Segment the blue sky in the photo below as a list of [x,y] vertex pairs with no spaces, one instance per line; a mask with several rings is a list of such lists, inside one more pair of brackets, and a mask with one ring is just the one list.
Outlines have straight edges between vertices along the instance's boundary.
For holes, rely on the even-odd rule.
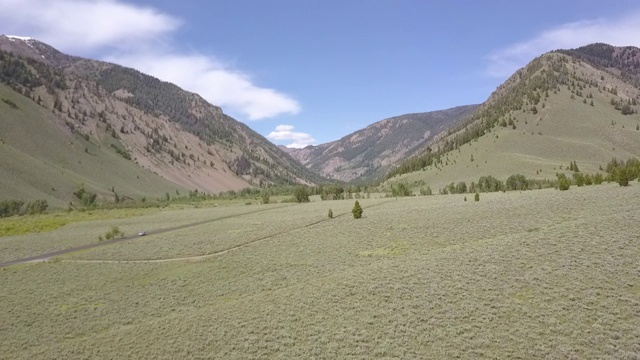
[[0,0],[0,33],[35,37],[69,54],[110,61],[133,67],[197,93],[276,143],[298,147],[332,141],[379,120],[406,113],[430,111],[485,101],[494,89],[516,70],[540,54],[558,48],[572,48],[595,42],[640,46],[640,4],[636,1],[518,1],[441,1],[397,0],[308,1],[300,0],[157,1],[129,0]]

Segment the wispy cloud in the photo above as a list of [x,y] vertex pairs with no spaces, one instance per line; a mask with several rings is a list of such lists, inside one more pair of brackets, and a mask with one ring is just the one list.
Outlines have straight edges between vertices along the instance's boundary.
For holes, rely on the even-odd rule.
[[553,50],[574,48],[597,42],[602,42],[619,46],[640,46],[640,10],[636,10],[618,18],[605,18],[568,23],[543,31],[533,38],[495,51],[488,56],[488,63],[485,71],[489,76],[498,77],[507,77],[539,55]]
[[64,51],[73,53],[90,51],[103,53],[102,59],[135,68],[166,81],[172,82],[190,91],[200,94],[211,103],[221,106],[225,111],[238,114],[248,120],[257,120],[275,117],[282,114],[297,114],[300,110],[300,105],[295,99],[274,89],[258,86],[246,72],[227,66],[212,56],[190,52],[186,53],[172,46],[172,36],[182,23],[180,19],[151,7],[138,6],[121,0],[0,0],[0,22],[4,30],[12,34],[29,36],[50,44]]
[[290,125],[278,125],[275,130],[268,134],[266,137],[274,141],[293,141],[292,143],[286,146],[290,148],[303,148],[316,142],[316,140],[309,134],[301,132],[294,132],[294,126]]

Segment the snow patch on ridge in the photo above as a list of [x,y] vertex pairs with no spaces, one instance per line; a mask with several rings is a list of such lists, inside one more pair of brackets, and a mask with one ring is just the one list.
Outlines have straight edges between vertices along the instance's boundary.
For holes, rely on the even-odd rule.
[[33,40],[32,38],[28,37],[21,36],[9,35],[4,35],[12,41],[19,40],[26,41]]

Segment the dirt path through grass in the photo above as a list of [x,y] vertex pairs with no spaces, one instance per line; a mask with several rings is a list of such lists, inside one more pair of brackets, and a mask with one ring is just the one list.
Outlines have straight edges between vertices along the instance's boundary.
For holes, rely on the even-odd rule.
[[[4,262],[0,263],[0,268],[32,262],[39,262],[46,261],[51,258],[57,256],[68,254],[75,252],[81,251],[128,241],[139,238],[140,237],[135,235],[121,238],[103,241],[98,243],[94,243],[47,253],[39,255]],[[231,218],[273,210],[292,205],[283,205],[285,206],[273,207],[247,212],[246,213],[230,215],[196,222],[157,230],[148,233],[148,235],[155,235],[202,225]]]
[[[224,250],[218,251],[208,254],[194,256],[163,259],[137,260],[74,260],[70,259],[66,260],[62,260],[63,262],[86,263],[159,263],[185,261],[197,261],[213,257],[220,256],[233,251],[282,235],[317,225],[331,220],[328,218],[307,224],[295,229],[281,232],[262,237],[246,243],[240,244]],[[375,207],[388,203],[390,201],[387,201],[368,206],[369,209]],[[351,212],[335,215],[334,218],[351,215]],[[163,231],[163,232],[175,230],[175,229]],[[205,222],[202,222],[197,225],[203,224]]]

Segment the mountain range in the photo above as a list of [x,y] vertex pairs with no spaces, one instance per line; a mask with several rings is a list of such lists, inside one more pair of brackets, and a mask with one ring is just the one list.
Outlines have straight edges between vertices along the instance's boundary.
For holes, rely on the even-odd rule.
[[577,161],[585,171],[597,172],[611,157],[628,158],[640,154],[640,118],[637,113],[640,96],[640,49],[594,44],[573,50],[560,50],[541,55],[508,79],[483,104],[461,106],[445,110],[401,115],[379,121],[338,140],[301,149],[279,147],[197,95],[133,69],[109,63],[67,55],[35,39],[0,35],[0,199],[44,199],[59,207],[74,201],[74,193],[80,186],[94,192],[104,201],[176,195],[195,190],[209,193],[286,184],[318,184],[334,181],[364,183],[387,178],[382,188],[401,182],[418,186],[429,184],[437,188],[453,181],[470,181],[482,175],[505,177],[517,173],[540,179],[552,178],[570,162]]
[[512,175],[520,174],[531,179],[555,179],[558,172],[573,176],[572,161],[585,174],[603,173],[611,159],[626,160],[640,155],[640,118],[638,114],[640,98],[640,49],[633,47],[619,47],[598,43],[575,49],[549,52],[533,60],[506,80],[472,116],[432,144],[432,151],[426,151],[401,163],[387,174],[386,187],[401,182],[413,188],[428,185],[435,189],[460,180],[468,183],[490,175],[503,180]]
[[[120,189],[130,196],[155,195],[160,188],[175,191],[197,190],[212,193],[249,187],[283,184],[315,184],[326,180],[310,171],[249,127],[224,114],[222,109],[209,103],[196,94],[185,91],[172,84],[119,65],[66,55],[35,39],[16,37],[0,36],[0,79],[3,99],[0,120],[2,128],[2,184],[1,197],[43,198],[59,202],[73,200],[72,189],[84,184],[107,199]],[[122,177],[110,176],[109,170],[132,168],[137,180],[141,177],[146,181],[121,181]],[[40,160],[51,172],[44,176],[40,165],[25,165],[30,160]],[[87,162],[108,166],[106,175],[96,168],[90,171]],[[59,139],[54,143],[47,141],[53,134]],[[48,158],[52,153],[59,153],[57,158]],[[149,187],[147,183],[155,183],[156,187]]]
[[335,141],[315,146],[308,146],[302,149],[287,149],[290,155],[311,170],[327,178],[345,181],[368,182],[383,177],[394,166],[403,160],[423,150],[441,134],[454,127],[476,111],[479,105],[467,105],[439,111],[407,114],[382,120],[375,123]]

